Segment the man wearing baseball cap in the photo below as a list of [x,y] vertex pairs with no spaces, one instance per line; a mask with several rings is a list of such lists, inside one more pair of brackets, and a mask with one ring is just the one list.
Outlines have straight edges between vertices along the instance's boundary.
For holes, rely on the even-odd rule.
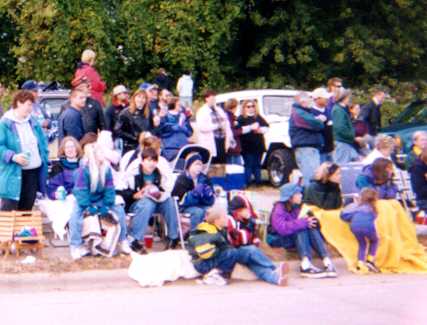
[[334,150],[333,128],[333,124],[332,120],[331,111],[328,110],[327,106],[330,99],[333,94],[329,93],[326,88],[316,88],[311,94],[313,101],[312,108],[312,112],[317,119],[321,120],[324,124],[324,128],[322,132],[323,143],[320,149],[320,162],[332,161],[332,154]]

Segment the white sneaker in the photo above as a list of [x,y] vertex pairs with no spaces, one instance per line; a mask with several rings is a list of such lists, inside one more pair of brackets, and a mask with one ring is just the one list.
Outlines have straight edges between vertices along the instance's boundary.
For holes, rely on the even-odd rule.
[[227,285],[227,281],[222,277],[217,269],[214,269],[212,270],[204,276],[202,282],[207,285],[213,285],[222,286]]
[[70,250],[71,256],[73,260],[77,260],[83,257],[88,255],[90,253],[88,249],[87,248],[83,246],[78,246],[80,247],[70,247]]
[[128,240],[124,240],[120,242],[119,251],[124,254],[128,255],[131,254],[132,250],[130,247]]

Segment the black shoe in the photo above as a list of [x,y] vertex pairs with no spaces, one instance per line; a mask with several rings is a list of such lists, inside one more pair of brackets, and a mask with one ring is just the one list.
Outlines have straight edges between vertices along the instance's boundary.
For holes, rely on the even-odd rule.
[[326,278],[328,275],[325,271],[318,268],[314,266],[309,267],[311,268],[305,269],[300,268],[300,274],[302,277],[318,279],[321,278]]
[[133,240],[130,245],[130,247],[134,252],[142,254],[147,254],[147,252],[144,246],[137,240]]
[[380,269],[378,269],[378,268],[375,264],[375,263],[370,261],[366,261],[365,265],[366,265],[369,270],[370,271],[374,273],[381,273]]
[[163,250],[176,249],[177,249],[180,241],[177,237],[177,239],[170,239],[168,238],[166,242],[165,249]]
[[327,275],[327,277],[332,278],[336,278],[337,276],[337,272],[334,266],[335,265],[330,264],[329,266],[324,268],[324,271]]

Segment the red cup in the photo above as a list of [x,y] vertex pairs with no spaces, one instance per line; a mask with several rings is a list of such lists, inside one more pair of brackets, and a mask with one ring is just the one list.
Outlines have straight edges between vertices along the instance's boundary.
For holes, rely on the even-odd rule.
[[145,247],[149,249],[152,248],[153,244],[153,236],[151,235],[147,235],[145,236],[144,237],[144,243]]

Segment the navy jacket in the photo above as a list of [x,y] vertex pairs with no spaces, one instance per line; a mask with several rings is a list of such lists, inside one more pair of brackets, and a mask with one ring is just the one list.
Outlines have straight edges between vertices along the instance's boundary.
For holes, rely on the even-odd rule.
[[324,129],[324,123],[321,121],[315,118],[310,109],[306,109],[294,103],[292,110],[289,126],[289,132],[291,140],[292,147],[314,147],[319,149],[323,148],[324,140],[322,133]]
[[85,134],[83,126],[82,116],[80,111],[72,107],[67,108],[61,115],[59,119],[59,141],[61,142],[64,137],[68,136],[72,136],[79,141]]
[[416,200],[427,200],[427,180],[425,175],[427,174],[427,165],[419,158],[417,158],[412,165],[412,167],[410,170],[411,182],[412,188],[416,196]]

